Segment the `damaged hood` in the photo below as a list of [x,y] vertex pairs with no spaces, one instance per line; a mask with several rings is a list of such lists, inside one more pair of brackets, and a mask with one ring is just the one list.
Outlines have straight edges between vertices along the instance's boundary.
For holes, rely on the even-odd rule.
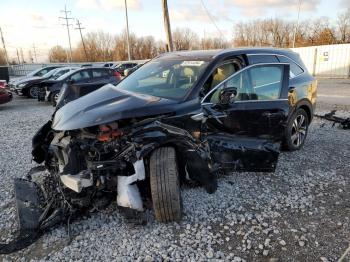
[[134,93],[119,89],[111,84],[108,84],[97,90],[65,105],[56,112],[52,124],[52,129],[59,131],[67,130],[71,130],[103,124],[122,119],[137,117],[158,115],[172,112],[174,111],[173,106],[178,103],[177,101],[153,96]]

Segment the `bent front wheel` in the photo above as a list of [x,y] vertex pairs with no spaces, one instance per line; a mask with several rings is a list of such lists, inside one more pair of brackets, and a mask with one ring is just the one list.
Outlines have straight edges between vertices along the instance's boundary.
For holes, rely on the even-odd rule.
[[153,206],[156,219],[161,222],[179,221],[182,216],[182,205],[178,169],[175,149],[171,147],[162,147],[155,150],[152,154],[150,160],[150,183]]

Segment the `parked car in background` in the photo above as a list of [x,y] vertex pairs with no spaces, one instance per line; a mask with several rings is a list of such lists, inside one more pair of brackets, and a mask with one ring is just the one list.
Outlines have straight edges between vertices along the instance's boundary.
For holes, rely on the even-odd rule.
[[124,70],[124,75],[125,77],[129,75],[135,71],[143,65],[143,63],[139,64],[133,67],[134,68],[129,68]]
[[12,99],[12,93],[7,90],[4,88],[0,88],[0,104],[2,104],[10,102]]
[[124,76],[124,71],[125,69],[129,69],[134,67],[138,65],[137,63],[133,62],[124,62],[120,64],[114,68],[117,71],[122,75],[120,76]]
[[55,106],[57,102],[60,92],[63,87],[68,88],[80,89],[79,93],[85,93],[88,89],[90,93],[91,92],[108,83],[115,85],[121,80],[119,73],[113,69],[100,67],[93,67],[89,68],[82,68],[72,72],[63,75],[55,80],[48,80],[41,82],[38,91],[38,101],[49,101]]
[[54,65],[56,66],[49,66],[41,68],[38,69],[31,72],[25,76],[15,78],[9,81],[9,85],[10,89],[14,89],[14,88],[18,82],[23,80],[27,78],[38,77],[40,77],[44,75],[50,71],[62,66],[56,65],[58,66]]
[[47,80],[55,80],[57,79],[64,74],[78,69],[78,67],[60,67],[52,70],[40,77],[34,77],[23,79],[24,80],[18,82],[14,88],[11,89],[13,90],[16,94],[26,96],[30,98],[37,98],[38,91],[38,87],[41,82]]

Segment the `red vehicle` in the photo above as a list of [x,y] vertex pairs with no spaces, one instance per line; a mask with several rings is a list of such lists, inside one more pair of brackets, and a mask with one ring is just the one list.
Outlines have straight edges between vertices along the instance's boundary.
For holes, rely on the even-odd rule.
[[[5,88],[1,88],[0,86],[0,104],[4,104],[11,101],[12,99],[12,93],[8,91]],[[1,86],[1,82],[0,84]]]

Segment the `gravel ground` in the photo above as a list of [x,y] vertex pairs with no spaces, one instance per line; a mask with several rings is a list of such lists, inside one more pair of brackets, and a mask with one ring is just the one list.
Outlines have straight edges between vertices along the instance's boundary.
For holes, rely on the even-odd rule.
[[[27,261],[32,260],[69,261],[73,260],[88,261],[104,260],[129,261],[204,261],[209,260],[240,261],[336,261],[349,246],[350,236],[350,194],[349,185],[350,155],[349,130],[342,130],[316,118],[311,125],[308,138],[303,150],[296,152],[281,153],[276,173],[235,173],[223,175],[219,178],[219,187],[215,194],[209,195],[201,188],[183,188],[182,192],[185,216],[180,223],[161,224],[156,222],[151,212],[146,226],[134,226],[126,223],[114,205],[101,212],[94,213],[72,224],[73,241],[69,243],[64,225],[56,228],[42,236],[37,242],[24,250],[10,255],[0,255],[1,261]],[[50,116],[53,107],[27,99],[17,98],[9,104],[0,106],[0,160],[0,242],[6,241],[16,227],[16,219],[12,183],[13,177],[21,177],[34,165],[30,159],[31,139],[34,133]]]

